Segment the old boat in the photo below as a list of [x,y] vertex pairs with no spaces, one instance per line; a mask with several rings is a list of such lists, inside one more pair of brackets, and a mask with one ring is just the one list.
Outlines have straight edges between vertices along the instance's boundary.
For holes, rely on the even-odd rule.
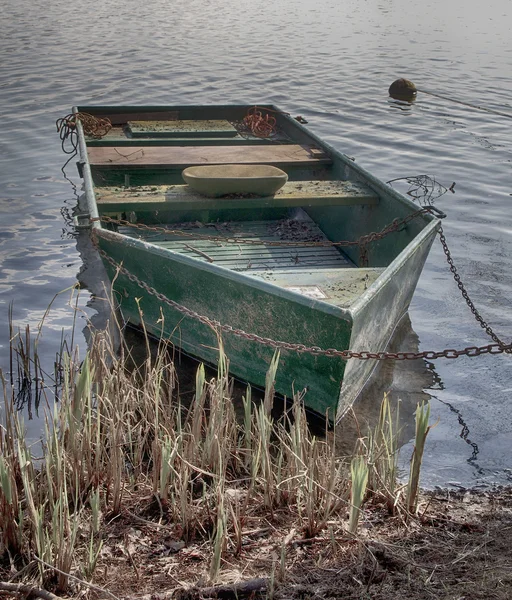
[[[308,130],[295,118],[270,105],[149,107],[82,106],[75,108],[80,156],[79,169],[83,176],[87,211],[80,218],[90,224],[125,321],[138,325],[143,321],[150,334],[166,338],[183,351],[212,365],[217,361],[220,335],[233,375],[257,386],[265,386],[265,375],[277,347],[281,351],[274,389],[285,397],[301,391],[306,407],[337,421],[351,405],[374,369],[376,360],[345,359],[318,349],[382,352],[409,305],[420,274],[439,225],[439,218],[423,210]],[[277,167],[287,175],[287,183],[277,192],[236,193],[236,186],[224,195],[218,168],[199,192],[190,176],[185,184],[183,170],[202,165],[226,166],[232,176],[240,165]],[[111,121],[112,128],[99,134],[83,126],[79,113]]]

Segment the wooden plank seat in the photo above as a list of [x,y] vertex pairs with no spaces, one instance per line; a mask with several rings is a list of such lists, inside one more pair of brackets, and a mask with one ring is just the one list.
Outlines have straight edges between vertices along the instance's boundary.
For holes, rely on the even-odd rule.
[[255,136],[247,136],[243,137],[239,134],[232,137],[203,136],[185,137],[179,137],[175,135],[170,136],[162,132],[157,135],[144,135],[142,142],[141,137],[133,136],[127,129],[126,125],[116,125],[102,138],[87,137],[87,143],[88,147],[97,147],[114,146],[120,149],[120,147],[133,146],[139,147],[142,143],[146,146],[151,145],[156,145],[161,146],[163,143],[168,146],[215,145],[245,146],[250,145],[266,146],[278,144],[290,144],[290,140],[282,131],[278,131],[272,139],[266,138],[259,138]]
[[162,120],[142,121],[140,120],[128,121],[127,127],[133,137],[194,137],[198,138],[205,137],[234,137],[238,135],[237,129],[230,123],[226,120],[214,119],[207,120],[203,119],[199,120]]
[[97,201],[100,212],[146,211],[177,210],[225,208],[251,208],[274,207],[377,205],[380,198],[368,187],[360,183],[334,180],[336,181],[298,181],[288,182],[272,197],[237,197],[233,195],[219,198],[209,198],[196,193],[187,185],[151,186],[142,186],[129,188],[115,187],[97,188]]
[[145,168],[158,169],[183,168],[194,165],[215,164],[267,164],[277,166],[292,166],[296,165],[311,166],[322,164],[331,164],[331,159],[319,149],[313,147],[290,144],[259,146],[236,145],[232,146],[136,146],[124,147],[100,146],[88,147],[88,156],[91,167],[143,169]]

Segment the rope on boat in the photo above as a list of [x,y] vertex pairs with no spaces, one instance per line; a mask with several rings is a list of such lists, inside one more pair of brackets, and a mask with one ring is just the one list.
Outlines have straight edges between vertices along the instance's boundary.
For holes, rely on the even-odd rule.
[[[269,138],[275,136],[277,132],[277,122],[275,117],[269,114],[269,112],[278,112],[268,108],[260,109],[257,105],[248,110],[248,112],[242,122],[252,135],[259,138]],[[262,110],[268,111],[265,115]]]
[[64,177],[70,184],[78,202],[79,196],[76,184],[66,175],[66,167],[78,154],[78,147],[79,143],[78,139],[77,122],[81,123],[85,134],[98,138],[102,137],[108,133],[112,127],[110,120],[106,118],[99,118],[87,113],[78,112],[69,114],[64,117],[57,119],[56,123],[57,131],[60,137],[62,150],[69,157],[61,168]]
[[[56,121],[57,132],[60,134],[62,149],[65,154],[69,154],[76,155],[78,148],[78,141],[77,122],[81,123],[85,135],[98,138],[104,137],[112,128],[112,124],[108,118],[100,118],[90,114],[81,112],[71,113],[61,118]],[[67,149],[69,141],[71,148]]]

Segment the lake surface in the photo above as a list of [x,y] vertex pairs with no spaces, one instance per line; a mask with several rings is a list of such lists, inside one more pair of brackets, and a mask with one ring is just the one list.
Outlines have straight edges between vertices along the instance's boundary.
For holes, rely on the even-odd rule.
[[[383,180],[428,173],[448,188],[455,181],[455,194],[447,193],[435,204],[449,215],[443,225],[454,259],[476,305],[502,338],[512,340],[512,120],[421,93],[412,105],[389,99],[387,89],[397,77],[409,77],[418,87],[474,104],[512,114],[511,44],[512,6],[509,0],[489,0],[478,5],[460,0],[331,0],[215,1],[209,0],[135,1],[93,0],[79,7],[59,0],[4,0],[0,32],[0,264],[0,368],[9,372],[8,309],[12,302],[15,325],[36,329],[51,302],[39,348],[51,368],[62,335],[85,351],[86,345],[82,330],[90,318],[105,319],[90,303],[90,292],[71,293],[84,264],[68,217],[77,200],[60,170],[64,160],[54,122],[77,104],[131,104],[272,103],[309,121],[309,128]],[[479,485],[512,482],[512,357],[501,355],[386,366],[378,385],[366,393],[358,410],[365,414],[387,388],[402,404],[404,417],[412,416],[417,399],[431,396],[433,421],[440,420],[429,436],[424,472],[428,485]],[[440,244],[434,245],[410,309],[410,322],[402,336],[402,347],[436,350],[486,344],[490,342],[465,305],[447,267]],[[26,408],[28,434],[36,439],[41,433],[41,420]],[[94,272],[94,257],[85,257],[88,268]],[[66,171],[79,183],[73,164]],[[412,448],[409,443],[402,456],[408,457]]]

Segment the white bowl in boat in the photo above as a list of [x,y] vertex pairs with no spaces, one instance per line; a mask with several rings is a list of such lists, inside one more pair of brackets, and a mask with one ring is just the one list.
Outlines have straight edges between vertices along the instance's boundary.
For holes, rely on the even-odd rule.
[[189,186],[202,195],[213,197],[218,197],[231,194],[248,194],[260,196],[271,196],[284,186],[288,179],[288,174],[276,167],[265,165],[222,164],[224,165],[209,165],[189,167],[182,172],[183,178]]

